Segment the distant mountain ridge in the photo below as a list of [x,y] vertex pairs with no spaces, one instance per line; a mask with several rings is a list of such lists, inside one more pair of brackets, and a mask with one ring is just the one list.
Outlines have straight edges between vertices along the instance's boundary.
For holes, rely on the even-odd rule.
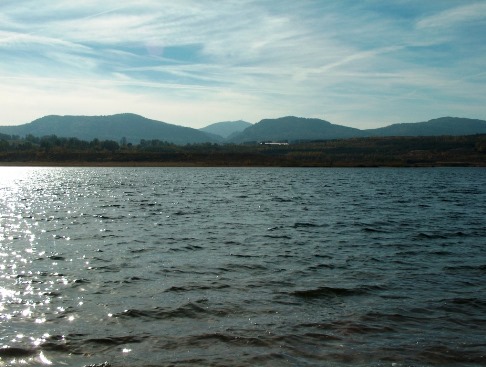
[[341,139],[360,137],[389,136],[432,136],[449,135],[456,136],[461,135],[486,134],[486,121],[482,120],[452,117],[444,117],[424,122],[414,123],[394,124],[383,128],[362,130],[333,124],[324,120],[289,116],[275,119],[265,119],[244,130],[243,132],[233,137],[230,141],[236,143],[240,143],[256,141],[287,141]]
[[0,126],[0,134],[17,135],[22,137],[30,134],[39,137],[47,135],[56,135],[60,137],[72,137],[89,141],[94,139],[119,141],[124,138],[127,142],[138,143],[143,139],[148,140],[156,139],[181,145],[197,143],[237,143],[271,141],[286,141],[290,142],[318,140],[341,139],[360,137],[393,136],[425,136],[486,134],[486,121],[475,119],[452,117],[443,117],[423,122],[394,124],[381,128],[364,130],[333,124],[327,121],[315,118],[306,118],[290,116],[273,119],[264,119],[254,125],[243,121],[232,121],[213,124],[199,130],[149,119],[136,114],[126,113],[106,116],[64,116],[52,115],[43,117],[23,125],[13,126]]
[[179,144],[213,142],[219,142],[220,138],[192,128],[184,127],[149,119],[135,114],[125,113],[105,116],[65,116],[51,115],[40,118],[27,124],[16,126],[6,126],[0,127],[0,132],[7,134],[24,136],[30,134],[35,136],[56,135],[60,137],[75,137],[79,139],[89,141],[94,139],[118,141],[124,137],[128,142],[137,143],[142,139],[148,140],[155,139]]
[[343,138],[349,138],[358,136],[362,136],[362,131],[358,129],[339,125],[334,125],[327,121],[314,118],[306,118],[290,116],[273,119],[265,119],[246,129],[241,133],[229,140],[236,143],[241,143],[249,141],[282,141],[332,139]]
[[251,123],[241,120],[235,121],[227,121],[214,123],[203,128],[199,129],[200,130],[209,133],[213,134],[218,135],[226,139],[241,132],[252,125]]
[[486,121],[476,119],[472,119],[453,117],[441,117],[424,122],[410,123],[404,123],[394,124],[381,128],[364,130],[368,136],[425,136],[448,135],[471,135],[481,133],[486,133]]

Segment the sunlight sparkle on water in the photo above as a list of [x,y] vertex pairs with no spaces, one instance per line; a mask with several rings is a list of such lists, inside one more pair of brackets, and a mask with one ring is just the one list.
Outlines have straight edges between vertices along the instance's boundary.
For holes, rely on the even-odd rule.
[[52,363],[49,359],[48,360],[45,356],[42,351],[41,351],[39,355],[39,359],[41,362],[42,363],[46,365],[52,365]]
[[0,196],[5,200],[11,197],[12,193],[18,193],[23,181],[31,181],[36,179],[31,176],[36,173],[37,169],[35,170],[30,167],[2,167],[1,171],[0,180]]

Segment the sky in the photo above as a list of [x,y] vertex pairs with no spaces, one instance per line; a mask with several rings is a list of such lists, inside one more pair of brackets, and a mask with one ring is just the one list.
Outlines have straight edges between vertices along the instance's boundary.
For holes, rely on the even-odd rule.
[[337,124],[360,128],[373,128],[401,122],[417,122],[445,116],[486,119],[486,0],[290,0],[103,0],[0,0],[0,125],[19,125],[46,115],[106,115],[128,112],[173,124],[198,128],[220,121],[243,120],[255,123],[262,119],[286,116],[315,117]]

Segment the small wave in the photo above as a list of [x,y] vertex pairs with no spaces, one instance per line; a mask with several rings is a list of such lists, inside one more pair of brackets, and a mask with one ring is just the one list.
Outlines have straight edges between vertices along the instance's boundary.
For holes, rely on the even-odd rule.
[[76,279],[71,283],[76,284],[86,284],[91,282],[87,279]]
[[85,343],[89,343],[107,345],[120,345],[134,343],[140,343],[144,341],[147,337],[141,336],[123,336],[119,337],[113,337],[95,338],[87,339],[82,342]]
[[365,227],[362,229],[364,232],[375,233],[388,233],[389,231],[381,229],[369,227]]
[[434,346],[429,346],[420,351],[416,357],[423,362],[437,365],[468,364],[484,365],[486,362],[486,355],[480,351],[476,352],[464,350],[460,350],[452,349],[446,346],[440,345],[436,345]]
[[111,217],[107,215],[103,214],[94,214],[93,217],[96,218],[104,220],[117,219],[121,219],[126,217],[123,216],[115,217]]
[[[419,251],[411,250],[408,250],[404,251],[400,251],[396,253],[396,257],[399,258],[415,256],[421,255],[421,252]],[[393,262],[397,263],[408,264],[408,265],[411,264],[407,261],[398,260],[394,260]]]
[[130,253],[136,254],[141,253],[148,252],[152,250],[153,250],[153,248],[147,247],[146,248],[134,249],[130,250]]
[[291,202],[294,200],[285,198],[278,197],[274,197],[273,196],[272,201],[279,202]]
[[69,236],[64,236],[57,234],[56,234],[52,236],[55,240],[68,240],[70,239]]
[[301,222],[297,222],[291,227],[296,228],[308,228],[317,227],[321,227],[321,225],[313,224],[315,223]]
[[152,207],[157,205],[157,203],[140,203],[139,206],[143,207],[148,206],[148,207]]
[[32,356],[36,354],[36,351],[32,349],[21,348],[17,347],[4,347],[0,348],[0,359],[3,358],[21,358],[28,357]]
[[365,286],[367,287],[353,288],[355,289],[332,287],[320,287],[315,289],[297,290],[290,293],[292,295],[297,297],[306,298],[317,298],[336,297],[349,296],[362,295],[367,293],[372,290],[381,289],[381,287],[377,286]]
[[417,239],[445,239],[449,238],[445,235],[441,234],[432,234],[421,232],[419,234],[414,237]]
[[219,268],[215,271],[211,271],[207,269],[203,269],[194,267],[187,267],[187,269],[183,269],[176,267],[167,267],[169,268],[164,268],[156,271],[155,274],[189,274],[192,276],[199,275],[203,276],[205,275],[212,274],[217,275],[222,271],[224,272],[229,270],[224,268]]
[[247,347],[251,346],[256,347],[264,347],[269,345],[265,338],[235,335],[224,333],[214,332],[216,333],[207,333],[178,338],[172,341],[168,341],[161,346],[165,349],[177,349],[182,347],[189,348],[195,348],[208,345],[214,346],[215,343],[221,343]]
[[332,259],[332,256],[328,255],[319,254],[315,254],[312,256],[320,258]]
[[129,284],[138,282],[142,281],[146,281],[149,279],[140,277],[134,276],[126,278],[122,281],[122,283]]
[[265,235],[262,237],[277,239],[292,239],[292,237],[291,236],[283,235]]
[[331,264],[316,264],[318,265],[313,265],[308,267],[308,270],[316,270],[325,268],[330,269],[334,269],[335,267],[335,265]]
[[264,271],[268,270],[268,267],[264,265],[258,264],[251,264],[247,263],[245,264],[229,264],[228,263],[227,268],[222,268],[222,270],[227,271],[233,270],[237,270],[239,271],[243,269],[248,270],[259,270]]
[[234,241],[225,241],[224,244],[227,245],[241,245],[241,243]]
[[79,340],[81,344],[85,339],[86,334],[78,333],[70,333],[66,335],[60,335],[58,334],[49,336],[46,340],[42,345],[42,349],[54,352],[61,352],[72,353],[76,354],[75,346]]
[[455,254],[449,251],[439,250],[435,251],[430,252],[431,255],[446,256],[453,255]]
[[192,212],[180,210],[177,211],[173,213],[172,214],[172,215],[181,216],[185,216],[190,215],[197,214],[197,212]]
[[165,290],[164,292],[183,292],[199,290],[209,290],[220,289],[229,288],[230,286],[226,284],[211,283],[210,285],[200,285],[196,284],[183,286],[173,286]]
[[153,319],[159,319],[157,320],[176,318],[186,318],[195,319],[209,316],[207,315],[220,316],[224,316],[228,314],[228,311],[219,309],[215,309],[207,307],[205,301],[197,301],[195,302],[190,302],[174,309],[171,309],[156,307],[150,310],[145,310],[129,309],[114,315],[116,317],[121,317]]
[[428,315],[420,316],[417,314],[410,315],[402,313],[382,313],[373,311],[365,314],[361,316],[361,320],[370,323],[374,323],[376,322],[381,323],[392,322],[388,325],[393,325],[394,323],[398,323],[404,325],[405,323],[409,324],[418,325],[430,322],[430,318]]
[[239,258],[255,258],[260,256],[257,255],[241,254],[230,254],[231,256]]
[[458,298],[446,299],[441,300],[442,305],[441,308],[450,311],[454,311],[463,312],[464,308],[468,308],[471,310],[475,309],[477,310],[486,311],[486,300],[478,298],[462,298]]
[[62,296],[62,293],[53,291],[48,291],[50,292],[44,292],[43,295],[50,297],[57,298]]
[[275,336],[271,337],[272,342],[284,343],[294,345],[299,345],[303,343],[303,342],[311,344],[320,344],[324,341],[329,340],[337,341],[335,340],[343,340],[340,337],[320,332],[309,332],[301,334],[288,334]]
[[120,272],[122,268],[120,267],[122,266],[112,264],[112,265],[103,266],[95,267],[88,267],[88,270],[93,270],[103,272]]
[[[337,321],[325,323],[310,323],[302,324],[301,326],[308,328],[324,329],[340,335],[342,334],[346,335],[351,334],[368,334],[389,332],[395,330],[389,326],[385,326],[367,325],[367,324],[350,321],[342,320],[337,320]],[[333,334],[334,338],[341,339],[339,338]]]
[[476,265],[461,265],[457,266],[448,266],[444,267],[444,270],[448,272],[462,272],[467,271],[478,272],[482,273],[486,272],[486,265],[480,265],[474,266]]
[[48,259],[53,260],[60,261],[64,261],[65,259],[66,258],[57,254],[55,254],[53,255],[48,256]]
[[251,366],[258,366],[277,365],[281,365],[283,366],[288,365],[289,359],[288,355],[283,353],[271,352],[268,352],[260,354],[251,357],[249,360]]
[[204,247],[197,245],[189,245],[182,247],[182,249],[189,250],[199,250],[204,249]]
[[97,364],[93,364],[82,366],[85,367],[112,367],[112,365],[108,362],[105,362]]

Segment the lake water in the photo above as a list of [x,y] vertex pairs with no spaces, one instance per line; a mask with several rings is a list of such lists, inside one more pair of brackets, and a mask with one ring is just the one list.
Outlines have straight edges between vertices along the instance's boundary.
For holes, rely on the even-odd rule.
[[102,366],[189,366],[486,366],[486,169],[467,168],[373,169],[197,168],[0,168],[1,225],[0,249],[0,366]]

